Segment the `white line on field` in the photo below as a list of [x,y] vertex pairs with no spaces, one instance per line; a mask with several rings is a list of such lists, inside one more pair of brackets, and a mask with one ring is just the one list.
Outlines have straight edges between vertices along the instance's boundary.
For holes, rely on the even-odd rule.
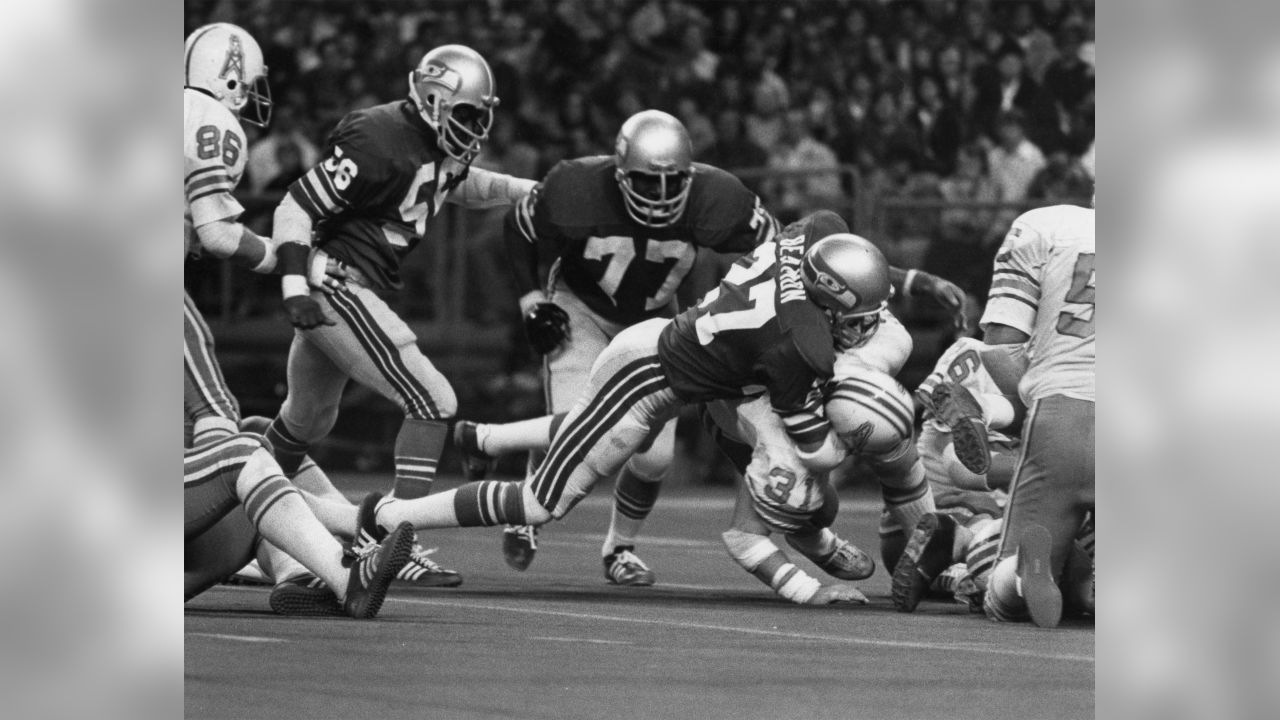
[[287,641],[281,638],[275,638],[256,636],[247,636],[228,634],[209,633],[199,632],[187,633],[191,635],[234,641],[258,643],[281,643]]
[[630,645],[634,643],[626,641],[564,637],[535,636],[530,638],[532,640],[538,640],[558,642],[584,643],[614,645]]
[[954,644],[871,639],[869,638],[841,637],[700,623],[563,611],[547,610],[474,603],[470,601],[460,602],[397,597],[388,597],[387,600],[422,605],[500,611],[603,621],[617,623],[628,623],[689,629],[706,630],[790,639],[844,644],[942,651],[970,652],[997,655],[1092,663],[1094,656],[1062,653],[1048,653],[1012,648]]

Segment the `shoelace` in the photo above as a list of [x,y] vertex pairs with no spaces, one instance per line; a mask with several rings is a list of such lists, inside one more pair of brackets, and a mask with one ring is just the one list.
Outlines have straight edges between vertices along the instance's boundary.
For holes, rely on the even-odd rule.
[[648,570],[647,565],[631,552],[625,550],[616,554],[615,558],[612,564],[616,567],[622,565],[630,565],[642,570]]
[[415,544],[410,555],[410,560],[419,564],[427,568],[433,572],[443,572],[443,567],[428,557],[439,549],[437,548],[425,548],[420,545]]

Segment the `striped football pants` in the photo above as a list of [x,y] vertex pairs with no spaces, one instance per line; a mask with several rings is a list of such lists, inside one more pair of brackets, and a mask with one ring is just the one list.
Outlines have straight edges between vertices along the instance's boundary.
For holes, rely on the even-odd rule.
[[[208,530],[239,505],[243,504],[249,518],[256,528],[260,518],[283,496],[298,492],[284,477],[261,436],[243,432],[184,452],[184,540],[190,540]],[[237,492],[237,482],[243,472],[261,473],[262,477],[242,499]]]
[[214,417],[224,418],[231,428],[239,425],[240,409],[237,401],[228,388],[216,359],[214,348],[214,338],[201,314],[188,294],[184,290],[184,416],[187,421],[193,423],[205,418]]
[[556,519],[561,518],[602,479],[614,476],[629,458],[646,445],[683,404],[671,389],[657,357],[658,338],[668,320],[653,319],[628,328],[617,335],[593,365],[587,387],[565,419],[542,462],[527,482],[539,504]]
[[[560,280],[552,288],[549,299],[564,309],[570,319],[568,339],[562,347],[544,358],[544,384],[546,392],[547,409],[549,413],[565,413],[571,410],[584,388],[588,385],[592,366],[612,341],[626,326],[606,320],[592,310]],[[660,481],[666,478],[674,459],[675,449],[675,421],[666,423],[648,448],[635,454],[627,463],[631,471],[647,481]]]
[[290,433],[305,443],[315,442],[327,435],[337,420],[341,397],[348,380],[352,379],[396,403],[408,418],[428,420],[448,419],[456,413],[457,400],[450,383],[422,353],[412,330],[385,302],[369,289],[348,283],[347,287],[329,295],[316,291],[311,295],[325,307],[325,312],[336,324],[295,333],[288,357],[288,392],[280,413]]

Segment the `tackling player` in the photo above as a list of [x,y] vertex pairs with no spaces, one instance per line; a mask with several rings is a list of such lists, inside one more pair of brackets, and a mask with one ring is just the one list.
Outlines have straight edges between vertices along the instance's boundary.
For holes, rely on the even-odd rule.
[[[498,101],[489,64],[473,49],[450,44],[430,50],[408,77],[409,98],[353,112],[341,121],[328,139],[327,158],[292,184],[274,216],[285,304],[296,330],[289,357],[287,398],[267,433],[280,464],[290,476],[295,475],[310,445],[324,437],[334,427],[344,386],[353,379],[397,403],[406,415],[395,442],[395,495],[406,499],[429,493],[457,402],[450,384],[419,349],[415,334],[378,294],[401,288],[400,260],[423,240],[427,222],[446,201],[472,208],[511,205],[530,192],[535,182],[471,167],[490,129]],[[330,295],[310,292],[302,275],[314,232],[317,245],[347,268],[347,284]],[[455,586],[462,582],[459,573],[441,567],[418,548],[401,578],[429,585]]]
[[[857,347],[880,325],[890,289],[884,257],[867,240],[837,230],[847,227],[835,213],[819,211],[737,261],[723,282],[702,303],[671,320],[650,319],[621,332],[596,361],[587,390],[565,420],[540,467],[523,483],[474,482],[438,496],[410,501],[384,501],[379,508],[379,523],[407,521],[419,528],[512,524],[539,525],[564,516],[600,479],[612,475],[683,406],[699,402],[737,399],[764,391],[784,433],[793,445],[797,464],[810,472],[823,472],[842,460],[846,450],[823,415],[817,383],[833,376],[836,350]],[[918,514],[934,507],[920,473]],[[772,479],[785,484],[784,475]]]

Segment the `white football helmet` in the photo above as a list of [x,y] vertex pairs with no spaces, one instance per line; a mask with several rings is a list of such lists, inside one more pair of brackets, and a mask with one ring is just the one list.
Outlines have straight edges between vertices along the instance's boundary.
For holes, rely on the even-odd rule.
[[495,93],[496,83],[489,65],[479,53],[464,45],[445,45],[429,51],[409,75],[409,93],[425,122],[436,132],[438,145],[448,156],[468,166],[480,151],[482,142],[487,138],[494,119],[493,109],[500,102]]
[[186,39],[184,56],[185,68],[185,85],[206,91],[248,123],[263,128],[269,123],[272,106],[270,89],[261,48],[249,33],[238,26],[228,23],[214,23],[198,28]]
[[846,377],[840,377],[827,385],[825,407],[826,415],[838,435],[852,454],[872,459],[886,459],[899,453],[906,444],[910,444],[914,435],[914,407],[909,393],[897,380],[886,374],[866,367]]
[[634,221],[648,227],[660,228],[670,226],[679,220],[687,205],[694,171],[691,140],[685,127],[677,118],[659,110],[646,110],[633,115],[622,125],[615,142],[616,179],[620,187],[627,212]]

